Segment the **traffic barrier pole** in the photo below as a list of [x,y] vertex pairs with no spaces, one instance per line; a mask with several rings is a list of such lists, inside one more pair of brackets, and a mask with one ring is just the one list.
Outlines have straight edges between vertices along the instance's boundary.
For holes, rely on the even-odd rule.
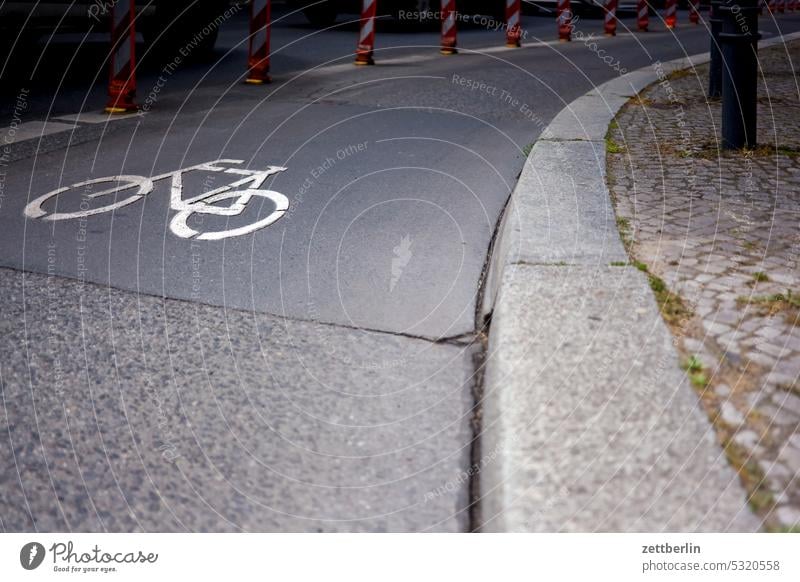
[[784,13],[785,11],[785,0],[777,0],[776,5],[777,3],[777,12],[780,13]]
[[643,32],[647,32],[649,28],[649,6],[646,0],[637,0],[637,27],[639,31]]
[[617,20],[616,15],[618,0],[605,0],[604,9],[605,9],[604,28],[604,32],[605,36],[615,36],[616,34]]
[[375,65],[373,58],[375,35],[375,23],[377,4],[377,0],[362,0],[362,7],[359,36],[359,39],[357,47],[355,64],[360,66],[367,65]]
[[138,107],[135,102],[136,86],[135,67],[136,63],[135,54],[136,35],[135,30],[135,7],[134,0],[119,0],[112,6],[111,23],[111,55],[109,89],[109,99],[105,108],[105,112],[115,114],[136,111]]
[[768,11],[773,14],[775,13],[776,9],[776,0],[768,0],[767,5]]
[[689,0],[689,22],[696,25],[699,24],[699,8],[700,8],[699,4],[700,0]]
[[672,29],[677,26],[677,0],[666,0],[665,9],[665,18],[664,18],[667,28]]
[[270,53],[271,11],[271,0],[251,0],[250,30],[248,62],[248,75],[245,83],[254,84],[263,84],[272,81],[269,73],[270,65],[269,61]]
[[566,42],[571,41],[572,21],[572,14],[570,0],[558,0],[557,7],[557,24],[559,40],[562,42]]
[[510,48],[516,48],[521,46],[521,27],[520,22],[521,0],[506,0],[506,46]]
[[457,38],[456,15],[456,9],[455,0],[441,0],[441,19],[442,23],[441,42],[441,47],[440,52],[444,55],[452,55],[457,53]]

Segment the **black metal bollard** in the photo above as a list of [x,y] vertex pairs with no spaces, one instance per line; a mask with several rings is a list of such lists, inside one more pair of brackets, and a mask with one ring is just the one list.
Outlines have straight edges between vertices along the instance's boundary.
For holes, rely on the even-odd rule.
[[709,20],[710,24],[710,64],[709,75],[708,98],[715,99],[719,99],[722,94],[722,57],[719,42],[719,35],[722,25],[719,9],[724,0],[711,0]]
[[722,56],[722,148],[727,149],[753,148],[756,144],[757,118],[757,43],[760,37],[758,30],[758,9],[757,0],[729,0],[718,7],[722,22],[722,28],[719,34]]

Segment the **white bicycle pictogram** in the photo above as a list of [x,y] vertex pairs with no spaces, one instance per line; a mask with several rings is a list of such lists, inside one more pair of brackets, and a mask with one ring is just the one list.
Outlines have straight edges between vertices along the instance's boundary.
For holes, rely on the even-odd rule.
[[[278,166],[270,166],[262,171],[222,166],[243,164],[244,160],[220,159],[148,178],[135,175],[122,175],[89,180],[51,191],[30,202],[25,208],[24,214],[27,218],[54,221],[78,219],[115,210],[139,201],[153,191],[156,182],[171,178],[170,208],[177,212],[170,222],[170,230],[178,237],[199,240],[218,240],[248,234],[270,225],[280,219],[289,208],[288,197],[276,191],[261,189],[262,184],[270,176],[286,170]],[[267,217],[247,225],[227,230],[201,233],[188,225],[189,218],[196,213],[227,217],[234,217],[241,214],[253,198],[267,198],[274,204],[275,208]],[[100,191],[82,194],[87,200],[136,189],[129,197],[101,207],[69,212],[49,212],[43,208],[44,203],[71,190],[87,190],[95,184],[115,183],[114,187]],[[183,175],[192,171],[220,172],[244,177],[229,184],[187,199],[183,199]],[[228,206],[216,205],[226,200],[233,200]]]

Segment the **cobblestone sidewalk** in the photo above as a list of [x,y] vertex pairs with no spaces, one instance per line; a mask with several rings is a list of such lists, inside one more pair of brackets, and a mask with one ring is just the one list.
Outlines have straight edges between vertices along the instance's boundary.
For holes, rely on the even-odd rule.
[[739,473],[749,493],[749,502],[769,531],[800,531],[800,294],[800,91],[792,63],[800,63],[800,42],[760,51],[762,74],[759,90],[759,147],[751,152],[719,152],[720,103],[705,100],[708,66],[667,76],[627,104],[609,129],[607,140],[609,185],[616,208],[618,224],[633,261],[650,275],[651,286],[675,337],[687,371],[714,424],[727,457]]

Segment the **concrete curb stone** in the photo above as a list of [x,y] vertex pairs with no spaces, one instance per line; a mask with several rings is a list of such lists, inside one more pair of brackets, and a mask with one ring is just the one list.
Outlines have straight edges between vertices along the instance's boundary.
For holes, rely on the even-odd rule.
[[[629,98],[660,78],[653,65],[615,78],[574,101],[556,116],[532,149],[500,225],[486,277],[482,314],[492,316],[484,388],[480,469],[481,519],[483,531],[756,531],[760,524],[747,505],[745,492],[715,440],[713,431],[681,369],[671,335],[661,317],[644,274],[630,266],[616,266],[629,260],[620,239],[606,183],[605,137],[609,123]],[[664,75],[708,62],[708,53],[662,63],[659,68]],[[763,47],[800,37],[794,34],[761,41]]]

